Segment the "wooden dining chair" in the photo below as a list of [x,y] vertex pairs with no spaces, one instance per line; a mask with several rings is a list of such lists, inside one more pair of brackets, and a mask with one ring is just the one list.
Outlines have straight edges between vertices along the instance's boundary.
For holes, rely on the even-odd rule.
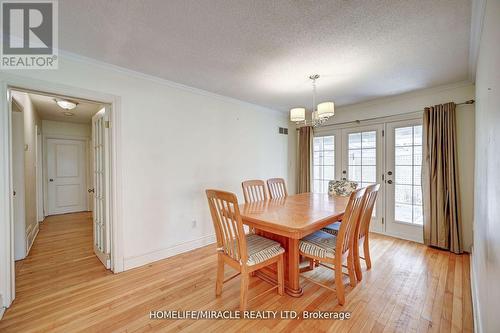
[[[364,259],[368,270],[371,268],[371,262],[369,246],[369,229],[374,206],[375,206],[380,184],[374,184],[367,187],[365,192],[364,199],[363,208],[361,212],[355,237],[354,252],[354,259],[356,274],[358,281],[362,281],[362,275],[360,259]],[[363,251],[364,257],[360,257],[359,252],[359,247],[362,242],[363,246]]]
[[[233,193],[210,189],[206,193],[216,235],[217,245],[218,263],[216,285],[216,296],[221,296],[223,284],[241,274],[240,289],[240,310],[243,311],[247,308],[249,280],[250,273],[269,265],[276,264],[277,278],[277,285],[265,291],[251,299],[252,300],[276,288],[279,295],[283,295],[284,289],[284,273],[283,258],[284,248],[277,242],[255,234],[245,234],[238,205],[237,197]],[[227,264],[239,272],[238,273],[224,280],[224,265]]]
[[272,199],[287,197],[288,195],[285,182],[284,179],[280,178],[272,178],[267,180],[267,182],[268,190]]
[[[376,203],[377,196],[380,186],[379,184],[374,184],[366,187],[364,198],[363,207],[357,224],[354,249],[354,255],[356,274],[358,282],[362,280],[362,275],[360,259],[364,259],[368,270],[371,268],[371,261],[369,247],[369,228],[372,216],[373,209]],[[336,222],[324,228],[321,230],[336,236],[338,233],[342,222]],[[359,252],[359,248],[360,244],[363,244],[363,249],[364,257],[360,257]]]
[[247,180],[242,182],[242,186],[244,197],[245,202],[248,203],[259,201],[267,200],[268,197],[266,187],[264,181],[260,180]]
[[[323,266],[334,270],[335,289],[329,287],[325,285],[304,276],[304,278],[331,290],[336,291],[339,304],[342,305],[345,303],[345,294],[342,274],[346,274],[342,271],[344,261],[347,261],[347,268],[351,286],[356,286],[357,282],[354,264],[353,251],[355,231],[356,227],[362,208],[365,189],[363,188],[353,192],[350,196],[348,204],[337,236],[320,231],[315,232],[301,239],[299,243],[299,254],[309,259],[317,261]],[[333,268],[324,264],[324,263],[333,264]]]

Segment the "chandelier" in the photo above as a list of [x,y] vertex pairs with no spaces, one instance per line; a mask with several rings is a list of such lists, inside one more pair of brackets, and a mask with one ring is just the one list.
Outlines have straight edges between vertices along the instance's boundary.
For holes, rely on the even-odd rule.
[[[328,119],[334,115],[334,102],[323,102],[316,105],[316,81],[321,75],[315,74],[308,77],[312,80],[313,94],[312,115],[311,124],[314,128],[322,125],[326,123]],[[290,111],[290,121],[307,125],[305,114],[306,114],[306,109],[301,107],[296,108],[292,108]]]

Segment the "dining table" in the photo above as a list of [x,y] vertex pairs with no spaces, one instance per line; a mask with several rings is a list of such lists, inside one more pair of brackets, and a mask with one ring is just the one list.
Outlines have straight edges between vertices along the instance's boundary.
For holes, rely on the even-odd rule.
[[[284,258],[285,274],[285,292],[294,297],[299,297],[303,294],[299,279],[300,267],[299,245],[300,239],[323,228],[332,223],[341,220],[344,214],[349,198],[341,196],[332,196],[320,193],[302,193],[278,198],[240,204],[239,208],[243,224],[248,225],[256,234],[279,242],[285,250]],[[256,272],[257,277],[269,282],[275,283],[277,276],[276,270],[270,267],[266,267]]]

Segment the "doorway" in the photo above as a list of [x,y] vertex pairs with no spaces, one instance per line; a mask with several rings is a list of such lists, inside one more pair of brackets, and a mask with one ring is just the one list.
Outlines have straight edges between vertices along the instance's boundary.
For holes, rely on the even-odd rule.
[[313,142],[313,166],[312,183],[314,192],[326,193],[328,189],[328,181],[334,179],[351,180],[357,182],[359,187],[365,187],[371,184],[377,183],[381,184],[370,227],[371,231],[423,243],[422,229],[423,225],[422,208],[422,192],[420,178],[422,159],[422,122],[420,117],[406,120],[375,122],[369,125],[342,127],[324,128],[316,132]]
[[[4,253],[12,264],[6,275],[10,291],[3,293],[3,305],[8,306],[15,297],[15,277],[14,260],[21,260],[26,257],[38,233],[39,224],[43,229],[43,220],[58,221],[53,223],[50,232],[54,232],[53,224],[65,225],[60,221],[69,220],[64,229],[74,223],[76,217],[85,224],[88,220],[92,226],[92,239],[88,246],[107,270],[113,268],[111,253],[113,197],[112,172],[114,134],[109,127],[113,104],[27,89],[17,88],[7,88],[9,148],[12,155],[6,162],[13,164],[10,170],[12,177],[10,196],[13,209],[10,213],[13,236],[9,242],[16,251]],[[27,121],[36,125],[29,132],[34,141],[27,142],[25,130]],[[25,160],[31,159],[28,164],[33,166],[33,172],[28,175],[22,165]],[[75,106],[68,109],[59,106],[60,101],[71,101]],[[32,202],[32,218],[25,213],[28,202]],[[18,103],[19,98],[14,98],[15,94],[24,96],[23,103]]]

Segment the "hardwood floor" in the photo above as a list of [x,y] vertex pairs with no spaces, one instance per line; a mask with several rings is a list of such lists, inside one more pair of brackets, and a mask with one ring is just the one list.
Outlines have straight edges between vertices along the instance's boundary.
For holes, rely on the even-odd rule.
[[[353,317],[348,320],[288,320],[280,319],[258,320],[158,320],[148,318],[151,310],[239,310],[239,277],[226,283],[221,298],[215,298],[215,285],[217,261],[214,244],[120,274],[109,273],[92,253],[92,226],[89,212],[50,217],[41,225],[40,232],[28,257],[16,265],[17,297],[0,322],[0,332],[124,332],[176,331],[219,332],[251,331],[256,332],[371,332],[394,331],[423,332],[472,332],[472,312],[468,255],[459,256],[407,241],[371,234],[372,269],[366,273],[363,261],[363,281],[353,289],[346,285],[346,305],[338,306],[335,293],[303,280],[303,297],[278,296],[274,291],[249,302],[249,310],[263,310],[326,311],[350,311]],[[254,276],[250,281],[249,298],[269,288],[267,284]],[[333,271],[320,267],[309,273],[333,286]],[[234,273],[230,269],[226,269],[226,278]]]

